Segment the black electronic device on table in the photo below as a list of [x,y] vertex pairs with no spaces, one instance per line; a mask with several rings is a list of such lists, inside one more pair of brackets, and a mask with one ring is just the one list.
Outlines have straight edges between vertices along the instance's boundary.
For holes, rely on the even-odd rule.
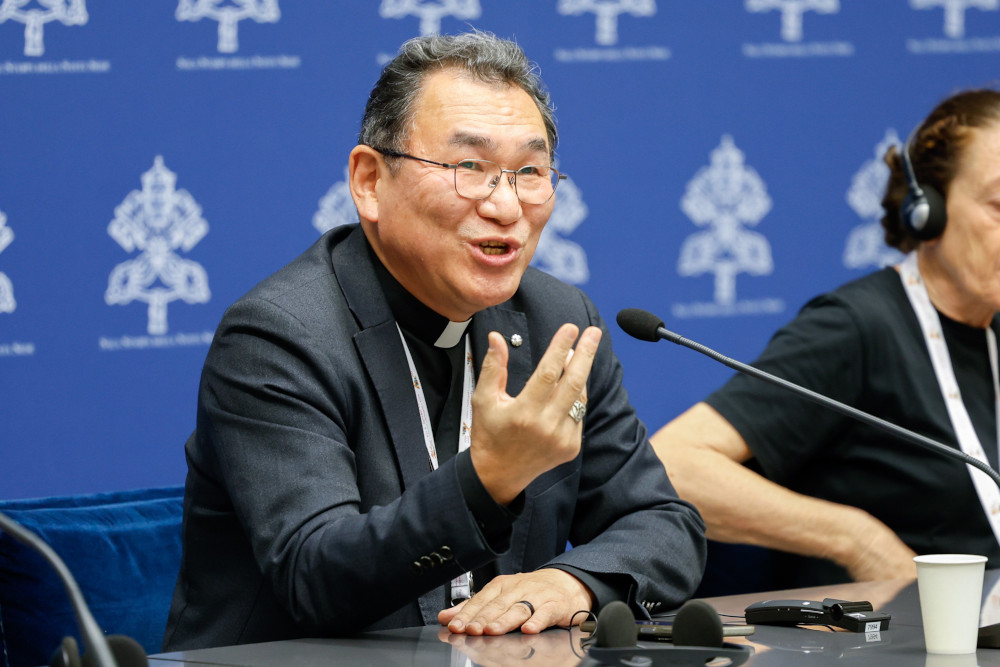
[[[638,640],[645,640],[672,641],[673,635],[673,622],[669,620],[637,620]],[[746,636],[752,635],[756,629],[752,626],[740,623],[722,623],[722,638]]]
[[827,598],[822,601],[794,599],[768,600],[753,603],[744,609],[747,624],[776,625],[829,625],[853,632],[876,632],[887,630],[891,616],[882,612],[874,612],[871,603],[866,601],[849,601]]
[[[646,620],[642,619],[636,619],[638,641],[673,641],[673,620],[661,619]],[[722,638],[746,636],[752,635],[756,629],[752,626],[741,623],[722,623]],[[586,633],[592,633],[597,625],[593,620],[580,622],[580,630]]]

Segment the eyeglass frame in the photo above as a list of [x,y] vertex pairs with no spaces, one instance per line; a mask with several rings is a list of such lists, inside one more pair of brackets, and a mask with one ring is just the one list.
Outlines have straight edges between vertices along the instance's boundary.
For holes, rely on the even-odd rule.
[[[495,186],[491,187],[490,193],[483,197],[469,197],[458,192],[457,175],[457,169],[461,166],[461,162],[457,163],[447,163],[434,161],[398,151],[371,146],[371,148],[386,157],[400,157],[418,161],[454,170],[453,185],[457,194],[461,197],[477,201],[483,201],[489,198],[496,190]],[[501,179],[506,172],[513,175],[508,180],[511,184],[518,199],[521,203],[529,205],[542,205],[547,203],[554,195],[559,182],[567,179],[567,175],[550,166],[546,168],[556,173],[557,177],[554,182],[552,192],[544,201],[536,204],[527,202],[521,199],[516,186],[517,173],[526,166],[543,166],[541,165],[524,165],[517,170],[504,169],[501,165],[491,160],[468,158],[462,161],[488,162],[497,166],[500,170]]]

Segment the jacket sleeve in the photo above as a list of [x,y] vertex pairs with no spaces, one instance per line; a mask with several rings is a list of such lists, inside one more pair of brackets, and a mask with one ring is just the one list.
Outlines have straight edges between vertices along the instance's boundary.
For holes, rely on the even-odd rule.
[[626,578],[630,606],[642,606],[651,611],[677,607],[691,596],[701,579],[706,559],[705,526],[696,508],[678,498],[661,463],[648,441],[646,428],[636,415],[622,383],[622,367],[612,349],[610,335],[592,303],[581,293],[591,325],[602,327],[604,333],[588,384],[588,403],[583,440],[583,461],[579,494],[571,536],[573,548],[552,561],[576,567],[608,581],[608,577]]

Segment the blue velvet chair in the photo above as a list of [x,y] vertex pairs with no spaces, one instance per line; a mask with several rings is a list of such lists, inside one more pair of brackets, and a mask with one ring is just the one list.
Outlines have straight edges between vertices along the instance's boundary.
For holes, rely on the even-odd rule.
[[[147,653],[159,652],[180,560],[183,486],[133,491],[0,502],[0,511],[43,539],[60,556],[74,576],[99,626],[108,634],[122,634],[136,639]],[[46,664],[64,636],[73,635],[80,641],[72,608],[62,583],[44,558],[0,531],[0,666],[15,667]]]

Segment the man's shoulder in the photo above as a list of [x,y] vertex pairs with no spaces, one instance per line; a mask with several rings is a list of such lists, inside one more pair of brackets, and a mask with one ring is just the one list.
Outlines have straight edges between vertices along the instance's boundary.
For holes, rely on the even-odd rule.
[[591,301],[581,289],[558,279],[533,267],[529,267],[523,276],[518,290],[508,303],[518,310],[531,311],[540,315],[550,315],[556,319],[574,314],[578,316],[595,309]]
[[350,229],[346,227],[336,228],[324,234],[307,249],[283,267],[265,278],[241,297],[240,301],[251,299],[260,299],[268,301],[280,301],[304,290],[315,289],[318,285],[324,293],[329,291],[329,283],[334,273],[332,255],[334,248],[350,235]]
[[527,298],[538,298],[554,296],[564,298],[586,298],[584,293],[580,288],[562,281],[534,267],[528,267],[523,276],[517,293],[515,297],[519,296]]
[[283,313],[282,317],[289,316],[311,330],[320,330],[332,321],[337,320],[349,310],[339,285],[333,263],[334,252],[350,235],[351,230],[338,228],[326,233],[297,257],[280,269],[265,278],[228,307],[222,321],[223,326],[239,321],[253,320],[259,324],[263,313]]

